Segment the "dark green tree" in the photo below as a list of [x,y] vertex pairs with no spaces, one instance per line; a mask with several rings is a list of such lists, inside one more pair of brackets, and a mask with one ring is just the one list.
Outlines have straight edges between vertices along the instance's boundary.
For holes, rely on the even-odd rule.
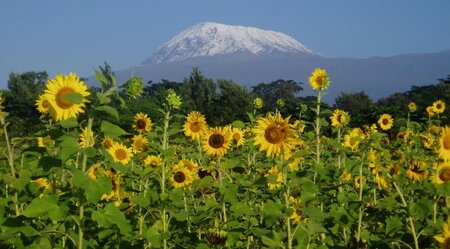
[[375,109],[375,105],[370,97],[363,91],[356,93],[342,93],[335,99],[335,103],[334,108],[343,110],[348,112],[351,115],[350,124],[351,127],[359,127],[365,124],[370,124],[376,120],[376,114],[374,114]]
[[285,115],[290,115],[294,113],[299,104],[299,100],[297,94],[303,89],[300,85],[304,83],[288,80],[279,79],[270,83],[261,83],[253,87],[252,88],[255,95],[263,99],[264,103],[263,112],[273,111],[277,107],[277,103],[276,103],[278,99],[284,99],[285,103],[285,107],[280,110]]
[[9,114],[9,120],[11,124],[14,135],[27,135],[34,130],[36,124],[40,124],[39,119],[40,115],[36,108],[35,103],[39,96],[42,92],[48,79],[48,75],[46,71],[38,72],[31,71],[33,72],[17,73],[10,73],[8,83],[8,91],[5,92],[5,109]]
[[210,123],[217,125],[221,124],[222,125],[231,123],[235,120],[245,120],[248,118],[246,113],[252,110],[252,94],[247,91],[246,89],[230,80],[217,80],[217,84],[219,89],[218,97],[216,99],[214,106],[214,116]]
[[204,77],[199,69],[195,67],[192,72],[189,78],[185,79],[182,86],[181,91],[181,96],[184,102],[183,106],[185,111],[188,112],[195,110],[201,112],[206,116],[207,120],[211,120],[213,118],[212,111],[214,108],[215,99],[217,98],[217,93],[216,91],[217,87],[215,82],[211,79]]

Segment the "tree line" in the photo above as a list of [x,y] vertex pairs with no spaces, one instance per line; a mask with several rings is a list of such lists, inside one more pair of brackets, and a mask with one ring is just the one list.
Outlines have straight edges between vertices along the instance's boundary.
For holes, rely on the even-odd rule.
[[[158,82],[149,81],[144,85],[142,93],[137,102],[135,98],[128,98],[123,90],[119,93],[125,103],[114,103],[115,107],[121,110],[121,117],[119,124],[125,127],[130,126],[135,113],[144,112],[154,119],[162,118],[158,110],[164,102],[168,90],[172,89],[182,97],[183,103],[181,113],[186,114],[194,110],[199,111],[205,115],[210,125],[226,125],[236,120],[249,121],[249,114],[254,111],[254,99],[258,97],[263,100],[263,107],[257,112],[262,113],[278,110],[285,116],[289,115],[307,121],[312,121],[314,116],[312,109],[316,103],[316,96],[301,97],[299,93],[303,90],[303,83],[298,81],[281,79],[268,83],[261,83],[254,86],[249,90],[228,79],[211,79],[204,76],[198,68],[193,68],[191,74],[181,82],[176,82],[162,79]],[[337,108],[347,111],[351,117],[350,125],[355,127],[376,122],[380,114],[389,113],[399,122],[408,115],[408,102],[415,102],[419,108],[411,117],[414,122],[428,117],[424,108],[430,105],[439,98],[445,102],[450,99],[450,75],[446,78],[438,79],[438,83],[424,86],[412,86],[410,91],[393,94],[385,98],[374,101],[365,92],[347,93],[343,92],[335,100],[334,104],[322,103],[322,108],[325,114],[330,110]],[[11,73],[8,80],[7,89],[3,91],[5,111],[9,113],[8,119],[12,130],[15,136],[28,136],[44,128],[34,102],[42,92],[49,77],[46,71],[40,72]],[[112,84],[114,73],[106,62],[104,66],[99,66],[99,72],[106,80],[107,84]],[[444,124],[448,124],[449,108],[446,108],[441,120]],[[103,88],[92,86],[90,90],[93,95]]]

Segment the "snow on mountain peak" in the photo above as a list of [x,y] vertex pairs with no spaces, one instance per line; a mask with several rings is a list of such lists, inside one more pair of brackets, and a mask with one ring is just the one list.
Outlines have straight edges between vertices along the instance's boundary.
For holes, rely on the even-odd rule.
[[156,63],[181,61],[190,58],[202,56],[209,56],[233,54],[237,52],[244,52],[256,55],[276,52],[287,53],[300,53],[308,55],[319,55],[288,35],[278,32],[258,29],[253,27],[235,26],[222,24],[211,22],[204,22],[191,26],[161,46],[157,52],[144,63]]

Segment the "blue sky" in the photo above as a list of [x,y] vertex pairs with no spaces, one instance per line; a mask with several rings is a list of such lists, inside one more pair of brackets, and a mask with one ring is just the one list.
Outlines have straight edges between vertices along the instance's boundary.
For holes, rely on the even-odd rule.
[[57,73],[77,72],[81,76],[93,75],[93,69],[107,61],[115,69],[124,69],[140,63],[152,54],[163,43],[186,28],[199,22],[212,21],[227,24],[250,26],[282,32],[295,38],[310,48],[328,57],[356,57],[387,56],[405,53],[420,53],[435,52],[450,49],[450,1],[446,0],[423,1],[419,0],[338,0],[313,0],[309,1],[295,0],[230,0],[224,1],[202,0],[147,0],[120,1],[116,0],[87,0],[69,1],[42,0],[38,1],[3,1],[0,8],[0,88],[5,88],[9,72],[18,72],[46,70],[52,78]]

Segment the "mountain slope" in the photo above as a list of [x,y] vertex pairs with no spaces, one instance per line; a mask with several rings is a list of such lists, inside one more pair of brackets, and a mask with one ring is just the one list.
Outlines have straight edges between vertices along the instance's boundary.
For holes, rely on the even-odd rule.
[[212,22],[205,22],[194,25],[188,28],[167,42],[152,56],[146,60],[143,64],[147,64],[169,62],[175,62],[197,57],[206,56],[228,55],[238,53],[256,55],[275,53],[303,54],[309,56],[315,56],[319,54],[311,50],[293,38],[285,34],[277,32],[263,30],[251,27],[226,25]]

